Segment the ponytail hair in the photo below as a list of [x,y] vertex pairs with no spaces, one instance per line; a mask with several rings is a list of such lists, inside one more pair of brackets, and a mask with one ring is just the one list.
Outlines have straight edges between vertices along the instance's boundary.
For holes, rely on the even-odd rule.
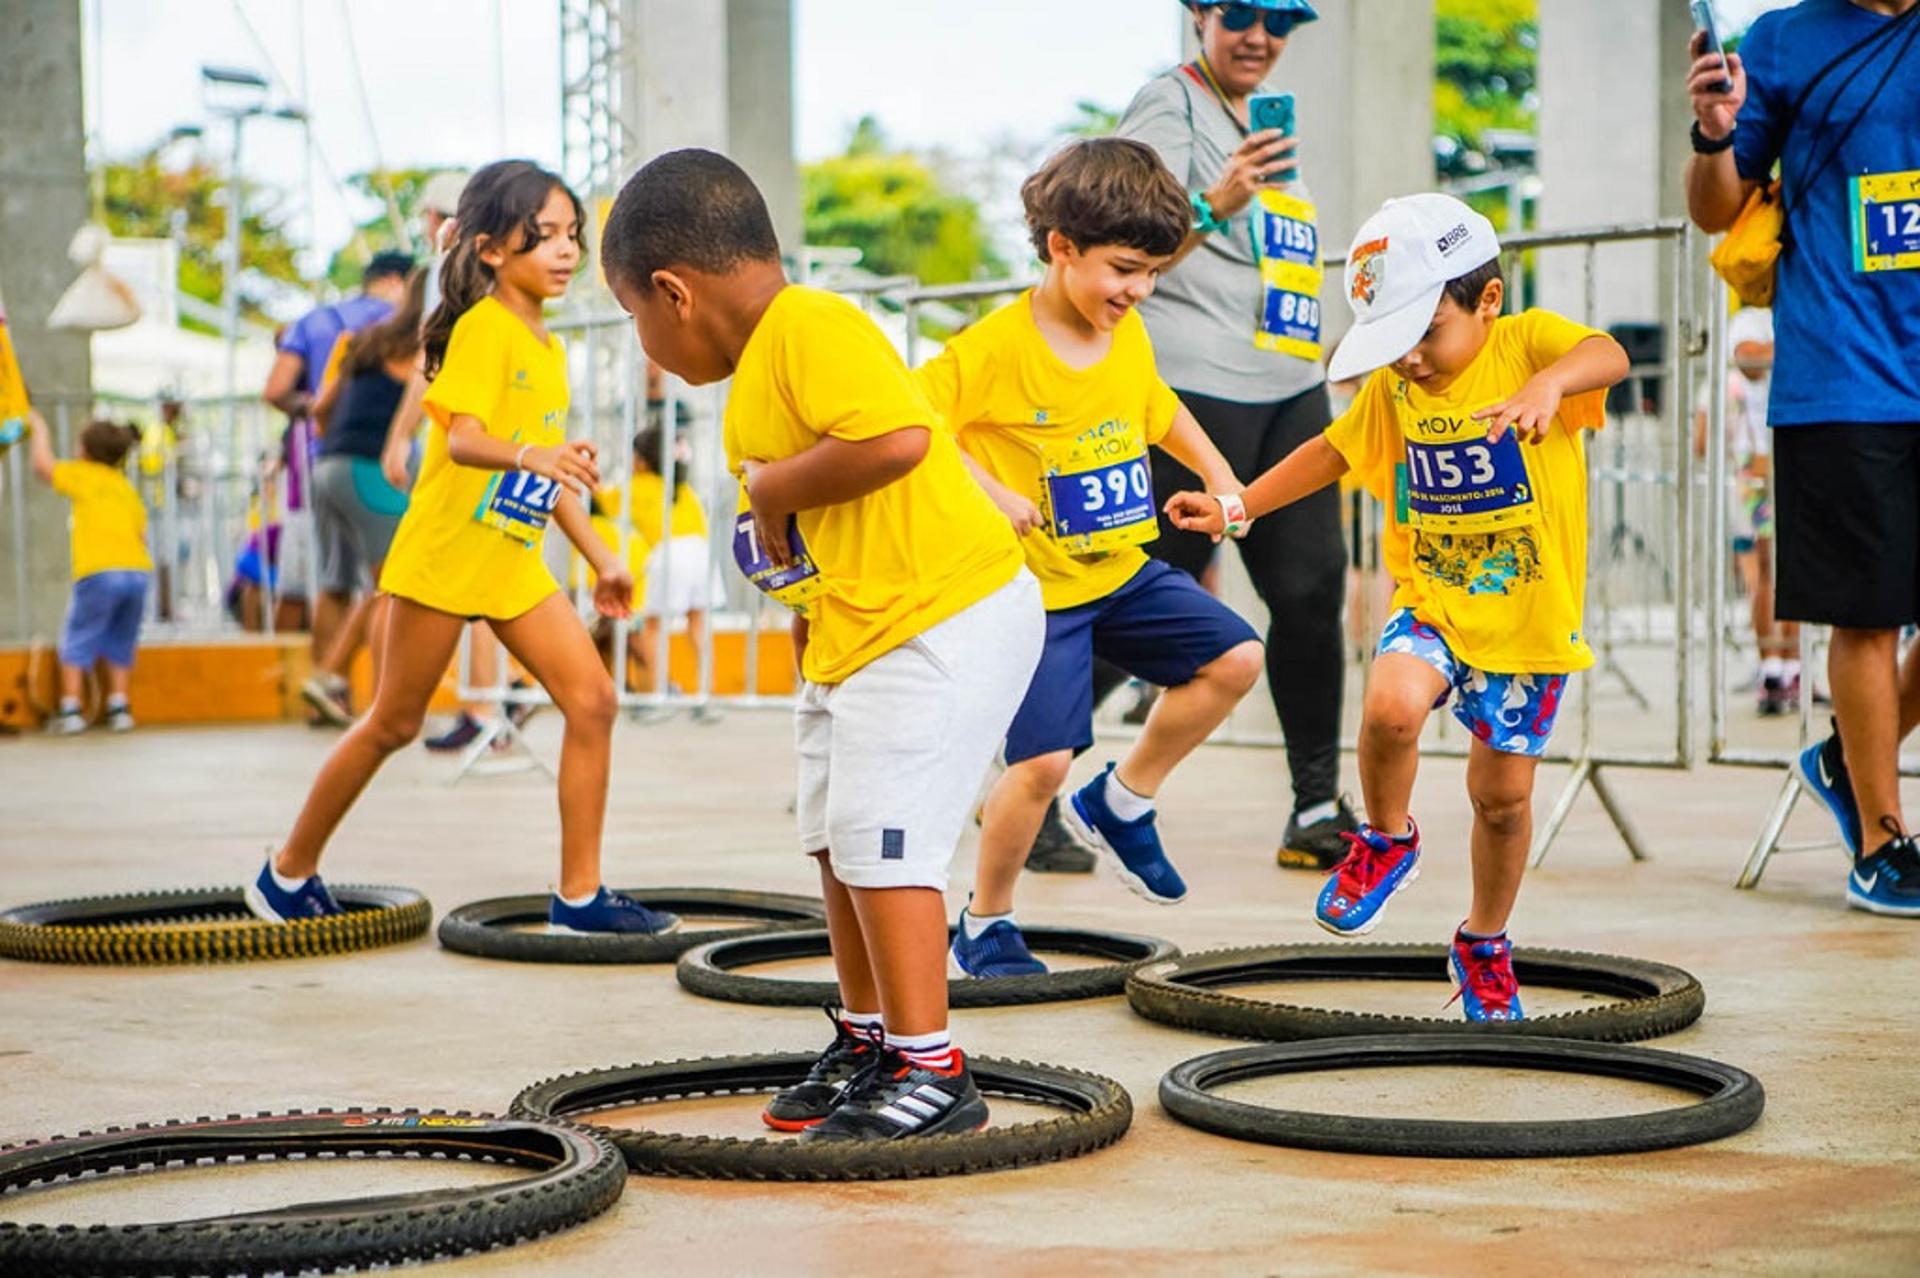
[[578,197],[558,175],[526,160],[506,160],[487,165],[472,175],[461,195],[457,207],[455,237],[441,270],[441,301],[426,321],[421,334],[426,377],[431,380],[439,370],[456,321],[494,288],[494,272],[480,257],[481,242],[515,253],[526,252],[541,240],[537,218],[549,195],[556,189],[565,192],[574,207],[578,237],[584,236],[585,211]]

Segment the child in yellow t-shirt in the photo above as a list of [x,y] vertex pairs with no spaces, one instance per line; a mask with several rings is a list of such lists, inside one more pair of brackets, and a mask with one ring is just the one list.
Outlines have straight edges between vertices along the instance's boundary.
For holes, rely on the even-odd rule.
[[[633,438],[633,474],[625,495],[632,533],[627,549],[627,563],[636,580],[634,604],[643,616],[642,625],[628,634],[628,654],[638,673],[635,688],[651,692],[659,683],[654,667],[663,619],[668,631],[684,616],[690,641],[698,649],[703,640],[711,587],[707,513],[687,477],[692,455],[676,432],[673,442],[675,479],[670,518],[663,529],[665,482],[660,470],[665,431],[660,425],[647,425]],[[617,489],[607,489],[596,496],[597,522],[614,529],[623,498]]]
[[612,684],[587,632],[544,563],[540,547],[549,521],[557,524],[599,574],[594,603],[606,615],[628,614],[632,585],[624,564],[592,531],[578,488],[591,492],[599,480],[594,445],[565,437],[569,402],[564,349],[543,325],[543,305],[563,294],[581,257],[582,206],[559,177],[526,161],[502,161],[477,171],[461,196],[457,236],[443,272],[441,301],[422,333],[432,423],[417,481],[386,557],[378,588],[391,597],[375,704],[330,753],[287,840],[246,889],[248,904],[259,916],[280,921],[339,912],[316,871],[326,841],[385,759],[414,738],[468,621],[484,618],[503,644],[546,687],[567,722],[560,766],[561,874],[548,908],[549,927],[576,932],[660,932],[678,922],[602,885],[600,857],[615,701]]
[[[1583,431],[1602,427],[1604,389],[1628,374],[1628,356],[1608,335],[1540,310],[1504,317],[1498,241],[1490,224],[1452,196],[1425,194],[1390,201],[1361,227],[1349,255],[1345,281],[1357,321],[1333,358],[1331,377],[1373,371],[1351,406],[1324,434],[1264,474],[1240,495],[1251,519],[1336,482],[1349,469],[1390,508],[1381,553],[1397,589],[1367,690],[1358,755],[1368,818],[1318,897],[1316,920],[1338,935],[1371,931],[1388,899],[1415,876],[1421,842],[1407,810],[1418,761],[1417,739],[1428,714],[1454,700],[1454,715],[1473,735],[1466,785],[1474,807],[1472,906],[1449,948],[1449,966],[1469,1021],[1514,1021],[1523,1017],[1506,930],[1529,852],[1533,774],[1548,742],[1568,675],[1593,663],[1581,629],[1586,581],[1587,491]],[[1219,534],[1221,509],[1213,496],[1183,492],[1168,500],[1167,512],[1180,527]]]
[[969,1131],[986,1122],[987,1107],[948,1031],[943,888],[973,797],[1037,663],[1045,623],[1039,589],[1004,518],[966,473],[958,447],[879,328],[849,300],[787,283],[766,205],[749,177],[727,158],[704,150],[680,150],[656,158],[629,180],[609,214],[601,247],[608,281],[651,359],[695,385],[732,377],[723,435],[728,460],[744,487],[734,525],[734,557],[750,580],[804,618],[803,686],[796,711],[801,849],[818,860],[842,1002],[835,1038],[804,1081],[773,1098],[764,1121],[808,1140],[897,1139]]
[[60,635],[61,707],[48,729],[63,736],[80,733],[88,726],[80,707],[84,676],[99,662],[105,662],[108,688],[106,712],[109,730],[122,733],[134,727],[128,699],[130,679],[153,566],[146,543],[147,511],[123,470],[126,457],[140,439],[138,429],[96,419],[79,433],[80,459],[56,461],[45,422],[29,409],[30,457],[35,474],[72,503],[70,544],[74,594]]
[[950,953],[956,973],[981,979],[1044,973],[1013,919],[1013,894],[1022,864],[1076,754],[1091,747],[1095,657],[1165,689],[1127,756],[1065,799],[1059,812],[1078,838],[1107,857],[1132,891],[1159,904],[1180,901],[1187,887],[1160,844],[1153,798],[1174,768],[1222,722],[1259,677],[1264,648],[1251,626],[1182,571],[1147,556],[1140,547],[1159,535],[1147,448],[1161,447],[1220,492],[1241,487],[1220,452],[1158,374],[1147,330],[1135,309],[1189,234],[1192,213],[1187,195],[1149,147],[1127,139],[1076,142],[1054,155],[1021,188],[1030,234],[1047,273],[1036,288],[957,336],[917,377],[958,437],[970,467],[1020,536],[1029,566],[1042,583],[1048,638],[1037,672],[1007,733],[1006,763],[985,804],[974,895],[957,923]]

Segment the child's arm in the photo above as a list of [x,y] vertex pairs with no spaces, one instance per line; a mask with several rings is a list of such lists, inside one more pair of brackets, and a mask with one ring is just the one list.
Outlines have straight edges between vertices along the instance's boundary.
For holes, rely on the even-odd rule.
[[600,486],[596,446],[587,440],[570,440],[554,446],[520,445],[492,436],[477,417],[457,413],[452,416],[448,430],[448,456],[455,464],[489,470],[524,470],[570,485],[581,485],[592,491]]
[[49,429],[45,420],[36,410],[28,409],[28,434],[30,465],[35,475],[44,483],[52,484],[56,460],[53,450]]
[[744,469],[750,507],[758,527],[761,545],[773,563],[783,567],[792,562],[785,523],[796,512],[856,500],[906,476],[925,458],[931,443],[930,427],[907,427],[857,442],[826,436],[807,449],[775,462],[748,462]]
[[312,406],[312,417],[317,435],[325,435],[330,427],[331,415],[337,404],[344,378],[344,374],[328,380],[319,396]]
[[1225,493],[1236,492],[1243,486],[1213,442],[1190,412],[1183,404],[1177,411],[1172,425],[1158,446],[1200,476],[1210,492]]
[[1025,536],[1042,522],[1041,512],[1035,502],[1002,484],[962,448],[961,455],[963,463],[1000,511],[1008,517],[1017,536]]
[[563,492],[554,509],[554,521],[596,574],[594,597],[596,608],[602,615],[619,618],[630,616],[634,583],[627,568],[593,529],[590,516],[571,488]]
[[1536,444],[1544,439],[1564,397],[1605,388],[1623,380],[1631,369],[1630,361],[1622,346],[1610,336],[1596,334],[1579,342],[1568,352],[1529,379],[1517,393],[1502,402],[1473,413],[1475,420],[1492,420],[1486,439],[1497,443],[1510,427],[1523,442]]
[[[1249,521],[1299,500],[1340,479],[1350,468],[1345,458],[1321,435],[1306,442],[1261,476],[1241,493]],[[1172,524],[1184,530],[1202,532],[1218,538],[1224,532],[1225,520],[1221,504],[1210,494],[1184,492],[1175,494],[1166,502],[1165,511]]]
[[423,405],[427,384],[417,357],[415,367],[407,380],[401,401],[391,421],[380,463],[384,476],[393,487],[404,492],[412,485],[407,465],[410,456],[412,443],[423,417]]

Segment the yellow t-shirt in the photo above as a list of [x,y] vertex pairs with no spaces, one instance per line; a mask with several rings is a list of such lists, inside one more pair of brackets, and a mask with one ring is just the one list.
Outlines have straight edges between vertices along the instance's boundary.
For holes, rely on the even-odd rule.
[[152,571],[153,565],[145,544],[147,513],[137,493],[120,469],[89,460],[68,460],[55,463],[52,478],[53,490],[72,501],[70,543],[73,580],[108,571]]
[[[627,565],[635,583],[633,601],[636,609],[644,599],[648,558],[660,539],[663,480],[652,472],[635,472],[627,492],[632,506],[631,535],[627,545]],[[694,536],[706,539],[709,529],[705,508],[689,485],[679,485],[671,515],[671,537]],[[620,544],[619,516],[621,496],[619,489],[609,488],[598,491],[591,523],[608,546],[617,549]],[[576,582],[583,581],[591,587],[596,578],[576,553],[573,557]]]
[[1018,576],[1022,556],[1009,524],[965,469],[957,446],[919,390],[900,357],[870,318],[845,298],[803,286],[788,286],[768,306],[741,354],[728,397],[723,436],[730,467],[740,475],[743,461],[776,461],[801,452],[827,437],[856,443],[917,426],[930,429],[930,444],[924,460],[903,478],[854,500],[800,512],[796,524],[824,592],[801,607],[811,624],[802,673],[815,683],[833,683],[998,590]]
[[380,589],[438,610],[464,616],[511,619],[527,612],[558,587],[539,550],[544,530],[515,522],[512,532],[490,521],[552,499],[551,481],[519,471],[498,472],[458,465],[449,457],[447,431],[455,414],[475,416],[492,436],[516,444],[551,446],[564,442],[569,400],[564,347],[552,334],[543,345],[523,321],[490,296],[475,304],[455,325],[444,360],[424,399],[431,422],[419,474],[381,576]]
[[1360,481],[1388,507],[1382,558],[1397,584],[1393,608],[1407,608],[1440,632],[1461,662],[1492,673],[1566,674],[1592,665],[1593,658],[1582,633],[1586,579],[1587,489],[1583,431],[1604,425],[1603,390],[1566,398],[1541,444],[1521,445],[1509,431],[1498,447],[1485,442],[1486,425],[1469,414],[1512,396],[1535,374],[1600,332],[1539,309],[1494,320],[1485,348],[1444,392],[1428,393],[1385,368],[1373,372],[1349,410],[1324,433]]
[[1081,552],[1061,535],[1084,543],[1085,533],[1061,530],[1123,523],[1143,533],[1154,530],[1156,510],[1145,450],[1165,438],[1180,406],[1176,395],[1159,376],[1147,330],[1137,313],[1129,313],[1115,330],[1108,355],[1088,368],[1074,369],[1055,354],[1033,319],[1031,290],[950,340],[943,351],[915,373],[920,387],[954,431],[963,450],[1002,484],[1036,502],[1050,522],[1021,539],[1027,562],[1041,583],[1045,608],[1053,612],[1104,598],[1130,580],[1147,561],[1138,543]]

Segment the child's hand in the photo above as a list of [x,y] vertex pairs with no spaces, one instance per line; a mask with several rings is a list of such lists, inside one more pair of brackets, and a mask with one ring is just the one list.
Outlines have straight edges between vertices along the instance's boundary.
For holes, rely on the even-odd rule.
[[1225,532],[1224,512],[1219,501],[1209,494],[1194,492],[1177,492],[1168,499],[1163,508],[1168,520],[1181,530],[1205,533],[1217,543]]
[[410,448],[388,446],[383,448],[380,463],[383,475],[387,482],[399,492],[407,492],[411,488],[412,478],[409,472]]
[[1017,536],[1023,537],[1043,524],[1041,512],[1035,502],[1019,494],[1003,489],[998,493],[990,493],[995,504],[1009,520]]
[[594,590],[595,610],[601,615],[615,619],[631,617],[634,581],[630,572],[625,566],[613,561],[605,565],[597,574]]
[[1521,442],[1537,445],[1545,438],[1561,403],[1562,395],[1558,385],[1550,379],[1537,376],[1528,381],[1516,394],[1502,402],[1479,410],[1472,414],[1474,420],[1491,420],[1486,438],[1492,443],[1498,443],[1510,427]]
[[590,440],[572,440],[556,446],[539,446],[525,449],[520,458],[519,468],[566,484],[584,485],[588,490],[597,490],[600,485],[600,474],[597,464],[597,448]]
[[759,478],[766,468],[767,463],[748,460],[742,463],[742,474],[747,493],[750,513],[754,520],[761,551],[776,568],[786,568],[792,566],[793,558],[787,532],[787,524],[792,512],[774,510],[757,490]]

